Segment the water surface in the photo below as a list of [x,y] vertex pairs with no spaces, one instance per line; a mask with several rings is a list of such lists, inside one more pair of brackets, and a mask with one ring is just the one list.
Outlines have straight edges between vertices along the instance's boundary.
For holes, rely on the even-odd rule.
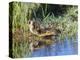
[[77,49],[78,51],[77,38],[76,40],[72,38],[70,40],[67,38],[63,39],[65,40],[58,40],[54,43],[52,45],[48,46],[45,47],[32,52],[31,57],[36,57],[49,56],[54,56],[67,55],[73,55],[78,54],[78,53]]

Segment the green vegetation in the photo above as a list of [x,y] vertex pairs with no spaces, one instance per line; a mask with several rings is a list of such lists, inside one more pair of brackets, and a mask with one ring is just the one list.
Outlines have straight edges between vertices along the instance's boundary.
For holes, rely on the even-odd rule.
[[[9,6],[9,18],[10,24],[9,29],[12,30],[12,39],[9,40],[12,41],[12,49],[9,50],[13,52],[11,53],[13,58],[22,57],[24,57],[26,54],[28,58],[30,55],[29,43],[29,39],[38,40],[42,40],[42,38],[38,37],[35,36],[30,33],[29,29],[28,24],[27,25],[29,19],[31,19],[40,20],[44,26],[47,26],[49,24],[54,24],[54,26],[55,26],[59,29],[61,30],[61,35],[60,33],[59,37],[62,41],[67,35],[70,39],[72,37],[76,38],[78,27],[78,19],[77,21],[78,15],[78,8],[77,6],[67,5],[69,6],[65,5],[59,5],[43,4],[32,3],[18,2],[11,2]],[[11,23],[12,21],[12,25]]]

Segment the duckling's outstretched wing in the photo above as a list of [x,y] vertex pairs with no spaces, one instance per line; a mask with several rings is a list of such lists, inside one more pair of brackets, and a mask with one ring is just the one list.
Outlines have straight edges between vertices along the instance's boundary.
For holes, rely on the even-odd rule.
[[55,32],[44,32],[46,33],[38,34],[38,36],[43,37],[53,35],[55,35]]

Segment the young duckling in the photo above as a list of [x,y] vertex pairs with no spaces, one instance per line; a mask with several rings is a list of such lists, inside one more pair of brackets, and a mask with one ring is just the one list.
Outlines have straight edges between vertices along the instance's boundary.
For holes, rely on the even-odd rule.
[[37,23],[33,20],[34,21],[29,21],[29,26],[30,32],[36,35],[39,33],[36,31],[40,29],[38,28],[40,28],[38,23]]

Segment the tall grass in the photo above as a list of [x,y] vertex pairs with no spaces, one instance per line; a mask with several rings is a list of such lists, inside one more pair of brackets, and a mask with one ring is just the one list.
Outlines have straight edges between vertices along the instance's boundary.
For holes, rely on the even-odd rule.
[[[50,8],[48,4],[42,4],[32,3],[28,3],[22,2],[24,3],[20,2],[12,2],[9,4],[13,4],[9,6],[10,12],[10,17],[9,15],[10,19],[10,23],[12,20],[12,35],[13,33],[12,37],[13,35],[12,42],[12,57],[15,58],[20,57],[24,57],[26,55],[28,57],[29,57],[31,52],[29,48],[29,41],[30,39],[37,40],[44,40],[44,39],[37,37],[31,34],[29,30],[28,24],[27,24],[29,19],[33,19],[33,18],[37,20],[41,19],[40,20],[44,26],[47,26],[48,24],[52,24],[57,27],[57,28],[61,30],[61,33],[59,37],[60,39],[64,39],[66,36],[71,37],[76,36],[78,27],[77,18],[78,17],[77,14],[77,8],[78,10],[77,6],[73,6],[69,7],[65,10],[64,9],[62,6],[62,10],[66,11],[63,13],[62,12],[63,15],[60,14],[59,16],[59,13],[57,17],[57,15],[55,16],[54,12],[52,12],[48,9]],[[55,7],[51,8],[55,11]],[[12,15],[11,13],[12,11]]]
[[[13,57],[23,57],[26,54],[29,56],[29,43],[28,43],[28,36],[29,34],[28,34],[28,30],[30,30],[28,29],[27,21],[31,18],[31,13],[33,12],[31,10],[37,7],[35,7],[36,6],[36,4],[30,4],[30,3],[27,3],[27,4],[26,3],[20,3],[20,2],[12,2],[11,4],[13,5],[10,5],[10,8],[9,9],[10,9],[10,14],[12,12],[12,15],[10,15],[11,18],[10,18],[10,23],[12,21],[12,33],[13,35],[12,36],[14,37],[12,38],[12,55]],[[37,6],[39,6],[37,5]],[[12,10],[11,10],[12,9]]]

